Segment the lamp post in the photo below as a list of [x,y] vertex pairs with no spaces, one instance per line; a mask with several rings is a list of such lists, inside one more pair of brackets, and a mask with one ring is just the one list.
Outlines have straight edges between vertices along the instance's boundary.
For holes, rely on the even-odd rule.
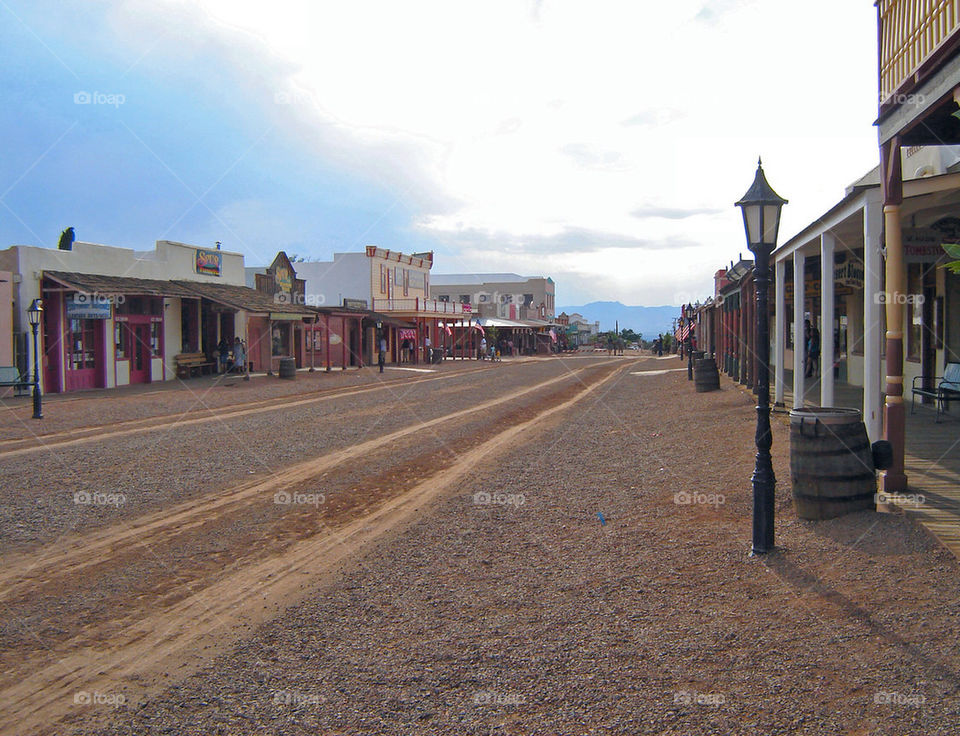
[[756,294],[757,326],[757,344],[756,348],[758,368],[757,385],[757,423],[755,439],[757,449],[755,469],[752,477],[753,491],[753,530],[752,553],[764,554],[774,548],[774,497],[776,481],[772,465],[770,450],[772,444],[769,395],[769,339],[768,294],[770,278],[770,257],[776,245],[782,206],[788,202],[778,195],[767,182],[762,167],[762,161],[758,160],[758,166],[753,184],[744,196],[734,205],[741,208],[749,248],[754,255],[754,278]]
[[687,367],[688,377],[688,381],[693,381],[693,349],[693,316],[692,305],[688,304],[686,308],[687,320],[687,351],[688,363]]
[[28,321],[32,328],[33,342],[34,371],[33,394],[33,419],[42,419],[42,402],[39,371],[38,342],[38,328],[42,317],[43,309],[42,299],[34,299],[27,310]]

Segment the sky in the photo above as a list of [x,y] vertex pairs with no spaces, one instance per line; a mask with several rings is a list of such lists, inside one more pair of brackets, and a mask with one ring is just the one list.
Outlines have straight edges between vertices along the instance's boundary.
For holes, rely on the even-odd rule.
[[558,306],[608,300],[637,305],[678,304],[710,296],[714,271],[747,252],[740,212],[732,205],[752,183],[759,155],[772,188],[791,202],[783,209],[781,243],[840,200],[846,187],[877,164],[877,11],[868,0],[682,0],[660,1],[458,0],[245,2],[240,0],[0,0],[0,91],[0,248],[21,244],[55,247],[61,230],[73,225],[78,240],[147,250],[160,238],[242,252],[248,265],[268,265],[278,250],[317,261],[371,244],[406,252],[434,251],[437,273],[510,272],[555,279]]

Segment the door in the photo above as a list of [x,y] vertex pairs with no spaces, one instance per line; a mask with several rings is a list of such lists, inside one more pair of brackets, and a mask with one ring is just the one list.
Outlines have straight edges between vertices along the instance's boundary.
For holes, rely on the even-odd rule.
[[128,332],[128,337],[131,348],[130,363],[130,376],[129,380],[131,384],[150,382],[150,360],[151,354],[150,345],[149,324],[128,324],[124,325]]

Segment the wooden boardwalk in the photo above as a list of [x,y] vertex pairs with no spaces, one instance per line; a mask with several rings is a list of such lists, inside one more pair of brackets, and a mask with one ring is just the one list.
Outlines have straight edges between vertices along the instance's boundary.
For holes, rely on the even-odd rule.
[[915,414],[907,414],[907,442],[905,464],[910,492],[897,504],[909,513],[916,514],[920,522],[935,535],[940,542],[960,558],[960,417],[945,419],[937,425],[933,409],[919,406]]
[[[907,401],[905,466],[910,491],[891,500],[902,510],[915,516],[944,546],[960,560],[960,411],[954,410],[951,415],[936,424],[934,409],[918,404],[915,414],[910,414],[909,396]],[[862,409],[862,388],[836,383],[835,398],[837,406]],[[819,401],[819,384],[816,378],[805,381],[804,405],[817,405]],[[787,371],[785,402],[788,412],[793,403],[791,371]]]

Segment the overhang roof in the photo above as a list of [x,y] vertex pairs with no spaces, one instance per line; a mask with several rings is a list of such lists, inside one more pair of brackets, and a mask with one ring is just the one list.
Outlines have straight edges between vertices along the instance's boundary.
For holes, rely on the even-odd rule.
[[306,307],[285,301],[278,301],[272,296],[245,286],[216,283],[184,281],[172,282],[181,285],[192,293],[188,295],[195,298],[199,296],[228,307],[253,313],[264,314],[276,313],[286,315],[297,315],[305,317],[313,316],[316,312]]
[[120,295],[136,295],[196,298],[196,294],[173,281],[146,279],[123,276],[112,276],[71,272],[45,270],[44,275],[68,287],[87,294]]

